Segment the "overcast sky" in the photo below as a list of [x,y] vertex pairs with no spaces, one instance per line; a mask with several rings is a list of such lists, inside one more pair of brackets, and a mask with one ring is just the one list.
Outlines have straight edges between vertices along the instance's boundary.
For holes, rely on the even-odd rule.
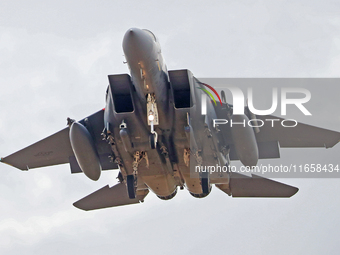
[[[123,63],[122,39],[125,31],[132,27],[146,28],[154,32],[160,40],[163,54],[169,70],[188,68],[198,77],[340,77],[340,4],[336,1],[210,1],[183,1],[9,1],[5,0],[0,2],[0,156],[6,156],[65,127],[67,117],[81,119],[103,108],[108,74],[127,73],[129,69]],[[285,179],[281,181],[299,188],[299,192],[291,199],[232,199],[216,188],[205,199],[195,199],[184,189],[171,201],[162,201],[151,192],[143,204],[86,212],[73,208],[72,203],[107,184],[114,185],[117,171],[105,171],[98,182],[93,182],[81,174],[71,175],[68,164],[23,172],[2,163],[0,170],[0,254],[7,254],[179,254],[338,254],[340,229],[340,179]],[[322,127],[340,131],[339,102],[334,95],[340,95],[339,87],[323,89],[321,94],[312,93],[311,103],[316,115],[308,122]],[[307,149],[282,150],[277,163],[339,163],[340,144],[331,149]]]

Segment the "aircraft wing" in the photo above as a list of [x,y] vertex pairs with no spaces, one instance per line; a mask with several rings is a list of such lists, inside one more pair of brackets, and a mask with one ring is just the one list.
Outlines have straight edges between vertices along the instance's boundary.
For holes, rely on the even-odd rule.
[[33,168],[46,166],[59,164],[68,163],[69,159],[69,156],[73,155],[73,153],[68,136],[68,127],[32,145],[27,147],[4,158],[2,158],[2,162],[23,170],[28,170],[29,168]]
[[[260,127],[260,132],[256,134],[256,138],[258,142],[278,141],[281,147],[285,148],[302,147],[320,147],[331,148],[340,141],[340,132],[338,132],[309,125],[305,124],[299,123],[294,127],[283,127],[280,122],[285,119],[274,116],[269,115],[265,116],[256,116],[256,118],[263,120],[265,124],[263,127]],[[279,121],[274,121],[274,127],[272,127],[272,121],[266,121],[266,119],[278,119]],[[288,124],[291,125],[292,123]]]
[[[270,115],[264,116],[256,116],[256,119],[260,119],[265,124],[258,129],[261,131],[255,134],[259,152],[259,159],[274,158],[280,158],[279,148],[310,147],[320,147],[331,148],[340,141],[340,132],[338,132],[309,125],[301,123],[297,123],[296,127],[284,127],[281,123],[283,120],[285,125],[294,125],[295,123],[285,119]],[[233,143],[230,125],[226,124],[218,126],[221,131],[225,142],[230,148],[230,153],[229,155],[231,160],[239,160]],[[218,118],[223,119],[226,117],[226,104],[223,104],[223,107],[217,107],[215,108]]]
[[[71,172],[74,173],[81,172],[80,168],[76,160],[70,144],[69,133],[69,128],[67,127],[60,131],[19,151],[12,154],[4,158],[1,158],[1,162],[11,165],[22,170],[29,170],[27,169],[42,167],[61,164],[70,163],[71,167]],[[104,127],[104,110],[101,110],[84,119],[79,122],[86,126],[95,142],[96,147],[99,155],[103,170],[118,168],[117,165],[109,161],[108,157],[111,152],[109,145],[101,139],[101,133]]]

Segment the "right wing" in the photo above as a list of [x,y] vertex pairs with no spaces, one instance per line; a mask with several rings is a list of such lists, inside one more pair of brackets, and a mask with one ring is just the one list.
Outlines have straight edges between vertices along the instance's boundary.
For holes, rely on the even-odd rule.
[[69,162],[69,157],[74,155],[70,144],[69,135],[69,128],[64,128],[64,129],[38,142],[10,155],[6,157],[1,159],[2,162],[23,170],[29,170],[30,168],[34,168],[54,165],[61,164]]
[[[289,121],[282,118],[270,115],[264,116],[256,116],[256,119],[259,119],[263,121],[264,125],[259,128],[260,132],[255,134],[259,152],[259,159],[272,158],[280,158],[279,148],[310,147],[318,147],[331,148],[340,141],[340,132],[338,132],[309,125],[301,123],[297,123],[296,127],[285,127],[281,125],[281,121]],[[230,153],[229,155],[231,160],[239,160],[235,150],[232,138],[230,125],[219,125],[219,129],[221,130],[225,144],[230,147]],[[215,107],[216,113],[218,118],[223,119],[227,117],[226,110],[231,106],[224,103],[222,107]],[[274,119],[278,121],[269,121]],[[286,123],[285,125],[289,125],[291,124]]]
[[[72,173],[82,172],[76,160],[70,143],[69,134],[69,128],[67,127],[60,131],[19,151],[12,154],[4,158],[1,158],[1,162],[11,165],[22,170],[27,170],[31,168],[35,168],[61,164],[70,163]],[[111,150],[109,146],[101,137],[101,133],[104,128],[104,110],[101,110],[84,119],[79,122],[86,126],[94,140],[99,156],[102,167],[103,170],[112,169],[116,169],[118,168],[116,164],[111,162],[108,157],[111,153]]]
[[[309,125],[301,123],[297,123],[297,126],[293,127],[284,127],[279,123],[285,119],[274,116],[269,115],[265,116],[257,116],[255,117],[264,121],[264,126],[260,127],[260,132],[256,136],[257,142],[278,141],[281,148],[306,147],[318,147],[331,148],[340,141],[340,132],[330,130]],[[266,119],[279,119],[279,121],[275,121],[273,128],[272,125],[272,121],[266,121]]]

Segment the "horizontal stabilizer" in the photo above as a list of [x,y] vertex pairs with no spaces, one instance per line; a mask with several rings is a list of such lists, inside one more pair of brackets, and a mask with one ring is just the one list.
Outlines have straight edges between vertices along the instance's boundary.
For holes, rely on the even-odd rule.
[[110,188],[108,185],[102,188],[83,198],[73,204],[76,207],[85,211],[99,209],[112,207],[138,203],[144,199],[148,193],[148,189],[143,195],[139,195],[134,199],[130,199],[128,196],[126,186],[124,183],[120,183]]
[[290,197],[297,193],[298,188],[268,179],[255,175],[253,175],[250,177],[235,173],[233,173],[231,177],[230,184],[230,189],[224,189],[224,185],[215,185],[230,196],[230,194],[234,197]]

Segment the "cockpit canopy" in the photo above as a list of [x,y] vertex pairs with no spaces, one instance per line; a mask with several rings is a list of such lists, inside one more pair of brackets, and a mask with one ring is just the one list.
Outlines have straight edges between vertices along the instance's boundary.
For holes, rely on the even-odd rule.
[[155,42],[157,42],[158,41],[156,37],[151,31],[146,29],[141,29],[144,31],[148,33]]

